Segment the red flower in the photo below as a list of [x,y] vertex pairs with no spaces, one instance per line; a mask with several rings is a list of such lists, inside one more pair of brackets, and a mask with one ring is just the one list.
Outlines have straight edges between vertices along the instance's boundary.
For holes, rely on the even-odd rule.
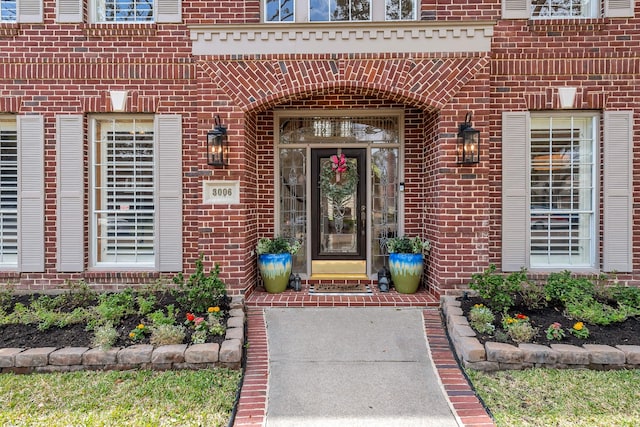
[[528,318],[527,316],[519,313],[519,314],[516,315],[517,320],[518,319],[520,319],[524,320]]
[[192,313],[187,313],[186,316],[187,320],[190,321],[194,321],[195,317]]

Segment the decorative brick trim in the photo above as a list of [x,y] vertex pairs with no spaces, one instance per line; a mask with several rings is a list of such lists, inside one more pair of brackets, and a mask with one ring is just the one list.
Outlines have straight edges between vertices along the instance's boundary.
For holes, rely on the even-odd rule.
[[84,34],[90,37],[99,37],[103,38],[114,37],[116,38],[124,36],[129,37],[145,37],[155,36],[157,31],[155,23],[141,23],[139,24],[85,24],[83,28]]
[[[489,67],[490,57],[480,55],[429,57],[403,57],[380,59],[325,56],[321,58],[288,60],[227,60],[217,59],[200,62],[203,69],[232,100],[244,111],[255,109],[264,110],[292,97],[300,98],[339,88],[346,92],[371,93],[381,97],[383,92],[388,99],[432,111],[440,109],[469,82]],[[229,79],[228,75],[234,75],[235,79]]]
[[0,38],[12,38],[19,34],[19,24],[15,23],[3,23],[1,24],[0,25]]

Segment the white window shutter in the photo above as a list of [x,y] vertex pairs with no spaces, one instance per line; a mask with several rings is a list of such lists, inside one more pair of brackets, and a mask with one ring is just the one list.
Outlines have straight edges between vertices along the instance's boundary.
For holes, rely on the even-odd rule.
[[43,116],[37,115],[29,115],[27,116],[18,116],[18,142],[19,160],[18,164],[19,188],[18,218],[19,226],[19,253],[18,262],[20,271],[27,272],[44,272],[44,123]]
[[605,17],[634,17],[634,0],[605,0]]
[[161,23],[182,23],[181,8],[181,0],[155,0],[156,16],[156,22]]
[[20,23],[43,23],[43,0],[19,0],[17,3],[17,10],[18,14],[17,21]]
[[528,235],[530,220],[528,201],[530,186],[528,172],[528,166],[530,130],[530,118],[528,112],[503,112],[502,117],[502,253],[502,271],[518,271],[523,267],[528,267],[529,240]]
[[530,16],[531,3],[530,0],[502,0],[502,19],[528,19]]
[[84,268],[84,198],[83,153],[83,115],[58,115],[57,120],[57,174],[58,180],[57,187],[58,191],[57,200],[57,270],[63,272],[81,272]]
[[632,178],[633,111],[604,111],[604,137],[603,152],[604,164],[603,195],[604,199],[603,214],[603,267],[604,271],[632,272],[632,237],[633,233],[632,198],[633,193]]
[[182,248],[182,124],[182,115],[157,115],[155,122],[155,131],[157,146],[157,169],[156,173],[158,186],[156,227],[157,231],[158,264],[160,272],[181,272],[183,267]]
[[78,23],[83,22],[83,0],[57,0],[57,15],[56,22],[63,23]]

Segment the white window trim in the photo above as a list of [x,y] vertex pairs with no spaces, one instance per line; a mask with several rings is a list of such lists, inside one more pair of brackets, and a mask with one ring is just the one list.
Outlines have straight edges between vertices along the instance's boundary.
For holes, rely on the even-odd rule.
[[600,0],[591,0],[591,6],[588,17],[584,15],[576,16],[563,15],[553,16],[533,16],[533,10],[535,6],[530,1],[530,18],[533,20],[546,20],[569,19],[584,19],[599,18],[603,15],[601,13]]
[[266,0],[262,0],[261,4],[262,12],[262,22],[270,24],[304,23],[308,22],[319,23],[339,23],[343,24],[351,22],[379,22],[383,21],[394,22],[410,22],[418,19],[418,10],[420,6],[419,1],[413,0],[414,5],[413,18],[405,20],[394,20],[386,19],[386,0],[370,0],[371,4],[371,16],[369,20],[364,20],[324,21],[310,21],[310,4],[311,0],[291,0],[294,2],[293,21],[270,21],[266,20]]
[[[599,218],[599,184],[604,172],[600,166],[600,141],[599,137],[602,126],[602,117],[600,113],[594,111],[566,112],[554,111],[543,113],[531,113],[529,117],[529,134],[527,138],[527,174],[528,180],[527,185],[528,189],[531,184],[531,123],[534,118],[539,117],[557,117],[561,118],[576,117],[584,117],[591,118],[593,122],[592,163],[592,170],[591,172],[593,181],[591,199],[592,213],[592,220],[590,225],[592,237],[589,248],[589,263],[584,265],[573,265],[555,264],[547,266],[541,265],[531,266],[531,245],[530,241],[531,235],[530,224],[528,220],[527,225],[527,240],[526,251],[527,267],[533,271],[560,271],[569,269],[576,272],[593,272],[598,270],[599,262],[599,254],[597,250],[599,243],[599,234],[598,230]],[[527,194],[527,218],[531,219],[531,192],[529,188]]]
[[100,18],[98,10],[101,5],[104,6],[105,0],[90,0],[89,4],[90,6],[90,18],[92,23],[99,24],[122,24],[126,25],[135,24],[153,24],[157,22],[157,0],[153,0],[152,11],[152,18],[149,20],[142,20],[124,21],[116,20],[110,21]]
[[[96,123],[100,120],[130,120],[133,115],[104,114],[106,115],[93,115],[89,116],[89,136],[90,167],[89,180],[90,204],[89,215],[90,213],[90,225],[89,229],[90,239],[90,267],[91,271],[114,270],[141,271],[157,270],[158,264],[158,244],[157,239],[154,239],[154,252],[153,261],[145,263],[130,263],[98,262],[98,245],[97,232],[98,228],[95,214],[96,204],[94,188],[95,184],[95,169],[96,159],[98,154],[95,148],[95,141]],[[154,203],[157,207],[157,167],[158,161],[157,136],[154,131],[154,181],[155,185],[154,192]],[[135,119],[150,119],[154,124],[157,118],[152,115],[135,115]],[[157,230],[157,214],[154,214],[154,230]]]

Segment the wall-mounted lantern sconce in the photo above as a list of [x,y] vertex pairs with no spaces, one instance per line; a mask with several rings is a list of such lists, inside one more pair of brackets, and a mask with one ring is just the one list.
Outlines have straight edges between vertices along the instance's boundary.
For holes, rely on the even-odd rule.
[[228,163],[228,145],[227,128],[220,124],[220,117],[216,115],[215,120],[215,128],[207,133],[207,163],[212,166],[226,166]]
[[479,163],[480,139],[480,132],[472,128],[471,119],[472,113],[468,112],[465,118],[465,122],[459,125],[459,129],[457,143],[457,163],[459,164],[470,165]]

